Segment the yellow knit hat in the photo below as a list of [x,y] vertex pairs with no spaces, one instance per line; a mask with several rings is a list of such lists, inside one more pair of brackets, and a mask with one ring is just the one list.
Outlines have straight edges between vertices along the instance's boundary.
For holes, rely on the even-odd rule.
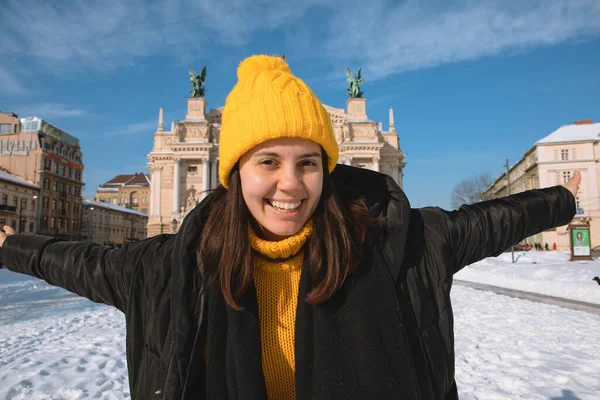
[[247,58],[240,63],[237,73],[239,80],[227,97],[222,116],[222,126],[219,142],[219,172],[221,184],[228,188],[230,172],[242,156],[254,147],[269,140],[285,137],[308,139],[322,146],[328,157],[328,166],[330,173],[335,168],[339,153],[337,142],[334,135],[329,115],[311,89],[301,80],[293,75],[285,61],[280,57],[261,55],[256,55]]

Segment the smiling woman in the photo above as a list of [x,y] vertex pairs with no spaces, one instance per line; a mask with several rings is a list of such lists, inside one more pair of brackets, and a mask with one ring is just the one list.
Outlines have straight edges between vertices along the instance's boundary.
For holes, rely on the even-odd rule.
[[245,59],[238,68],[238,81],[228,97],[223,112],[219,148],[220,186],[188,214],[176,235],[162,234],[117,250],[90,243],[64,242],[45,236],[16,234],[9,226],[0,236],[4,264],[14,271],[30,274],[96,301],[111,304],[123,311],[127,320],[127,357],[132,398],[137,399],[418,399],[455,400],[458,395],[454,373],[453,313],[449,300],[454,274],[469,264],[501,252],[528,236],[569,222],[573,218],[580,173],[575,173],[567,185],[520,193],[505,198],[474,204],[449,212],[436,208],[412,209],[403,191],[391,177],[374,171],[337,164],[339,152],[329,116],[313,92],[291,72],[284,58],[260,55]]

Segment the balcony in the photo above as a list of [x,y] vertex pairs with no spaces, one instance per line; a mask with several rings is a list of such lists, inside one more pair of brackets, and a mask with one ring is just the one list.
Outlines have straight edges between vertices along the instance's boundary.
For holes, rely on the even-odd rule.
[[0,211],[11,212],[17,212],[17,208],[16,206],[12,206],[5,204],[1,205],[0,206]]

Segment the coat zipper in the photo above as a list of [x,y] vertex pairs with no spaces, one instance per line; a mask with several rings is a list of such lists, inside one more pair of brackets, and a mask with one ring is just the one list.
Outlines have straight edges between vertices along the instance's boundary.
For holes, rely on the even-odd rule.
[[163,399],[164,400],[165,396],[165,390],[166,384],[168,377],[170,374],[172,363],[172,353],[174,345],[174,337],[171,341],[169,349],[168,364],[168,368],[161,389],[156,393],[161,395],[161,399]]

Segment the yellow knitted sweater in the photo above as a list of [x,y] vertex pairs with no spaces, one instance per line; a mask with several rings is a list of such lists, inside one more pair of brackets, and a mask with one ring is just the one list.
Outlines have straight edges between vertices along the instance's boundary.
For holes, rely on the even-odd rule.
[[300,250],[312,232],[312,222],[309,221],[297,234],[283,240],[275,242],[262,240],[250,229],[249,235],[252,248],[258,252],[254,258],[254,279],[257,295],[260,324],[262,364],[269,399],[295,399],[295,352],[294,339],[299,282],[304,255]]

